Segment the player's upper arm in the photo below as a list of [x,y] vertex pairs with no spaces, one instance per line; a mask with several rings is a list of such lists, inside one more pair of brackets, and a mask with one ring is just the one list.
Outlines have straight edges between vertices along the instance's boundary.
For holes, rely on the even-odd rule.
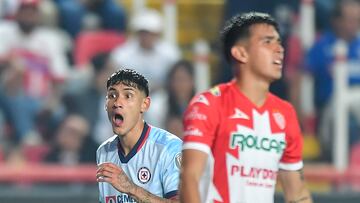
[[[203,175],[205,167],[206,167],[209,155],[211,155],[211,150],[220,121],[220,112],[219,108],[221,108],[219,98],[220,93],[216,94],[210,92],[210,91],[205,93],[195,96],[190,103],[190,104],[185,113],[183,121],[184,123],[184,138],[181,177],[181,200],[185,202],[200,202],[199,183]],[[215,93],[219,89],[214,89]]]
[[289,104],[289,109],[286,113],[286,147],[284,151],[283,155],[280,161],[279,168],[278,178],[283,189],[286,201],[286,202],[291,203],[301,203],[312,202],[311,197],[308,191],[305,186],[303,171],[302,153],[303,145],[303,140],[296,113],[293,107]]
[[286,131],[285,129],[286,137],[286,148],[285,148],[281,159],[280,162],[279,168],[282,169],[291,171],[295,171],[301,169],[303,166],[302,157],[303,143],[303,139],[296,113],[293,107],[291,106],[290,105],[289,111],[286,112]]
[[183,121],[184,125],[184,148],[189,148],[203,150],[197,146],[192,146],[193,143],[202,144],[211,148],[213,142],[215,137],[216,130],[219,124],[219,113],[218,98],[207,91],[206,93],[200,94],[194,97],[190,103],[184,115]]
[[182,169],[183,175],[185,178],[186,176],[194,178],[198,181],[199,181],[205,168],[208,156],[208,154],[198,150],[192,149],[188,149],[183,151],[182,165]]

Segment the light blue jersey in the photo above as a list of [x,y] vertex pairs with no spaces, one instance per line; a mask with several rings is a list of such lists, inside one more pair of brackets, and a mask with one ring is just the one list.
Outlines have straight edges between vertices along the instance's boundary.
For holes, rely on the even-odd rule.
[[[180,168],[182,141],[176,136],[162,129],[145,124],[143,131],[140,138],[128,155],[124,157],[123,150],[119,143],[119,139],[117,135],[115,135],[104,142],[97,150],[97,163],[98,165],[105,162],[111,162],[121,167],[128,177],[137,185],[157,196],[165,198],[170,198],[176,195],[178,191]],[[111,184],[104,182],[99,182],[99,201],[102,203],[119,203],[136,202],[135,200],[126,194],[120,192],[113,188]]]

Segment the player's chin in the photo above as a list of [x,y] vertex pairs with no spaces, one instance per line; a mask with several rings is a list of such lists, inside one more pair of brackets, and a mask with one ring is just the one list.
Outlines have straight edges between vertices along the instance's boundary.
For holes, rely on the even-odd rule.
[[124,135],[126,130],[122,127],[117,127],[113,126],[113,133],[119,136],[123,135],[123,133]]
[[274,72],[271,77],[272,82],[277,80],[281,79],[282,75],[282,72],[280,71],[276,71],[278,72]]

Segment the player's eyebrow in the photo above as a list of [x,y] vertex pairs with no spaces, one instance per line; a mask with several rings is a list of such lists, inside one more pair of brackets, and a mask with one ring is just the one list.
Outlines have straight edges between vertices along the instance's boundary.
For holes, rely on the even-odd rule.
[[108,90],[109,91],[115,91],[117,90],[113,87],[109,87]]
[[274,40],[278,42],[282,42],[281,38],[273,35],[265,35],[267,36],[263,36],[262,39],[265,40]]
[[131,91],[135,91],[137,90],[133,87],[129,86],[127,87],[126,87],[122,90]]

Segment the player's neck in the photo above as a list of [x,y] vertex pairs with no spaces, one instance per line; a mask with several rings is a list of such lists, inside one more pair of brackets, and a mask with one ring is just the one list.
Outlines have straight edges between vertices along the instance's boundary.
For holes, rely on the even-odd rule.
[[244,79],[247,77],[243,77],[239,79],[236,79],[236,84],[237,86],[240,90],[252,103],[258,107],[259,107],[263,106],[266,101],[269,90],[269,83],[263,81],[257,80],[259,81]]
[[144,122],[142,121],[136,124],[134,128],[129,131],[126,135],[120,136],[119,137],[120,143],[123,150],[125,156],[129,153],[138,141],[140,139],[142,132],[144,128]]

